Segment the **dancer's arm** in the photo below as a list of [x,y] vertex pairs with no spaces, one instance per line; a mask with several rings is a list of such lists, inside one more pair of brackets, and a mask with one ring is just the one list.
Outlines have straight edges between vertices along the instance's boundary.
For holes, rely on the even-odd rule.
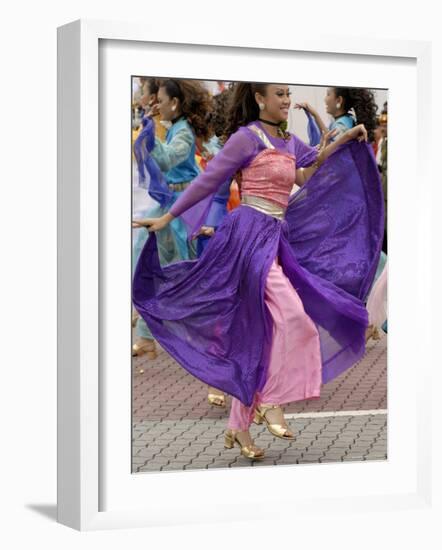
[[364,125],[361,124],[354,127],[338,137],[335,141],[328,143],[335,134],[335,130],[325,133],[321,141],[321,146],[316,161],[310,166],[306,167],[302,167],[296,170],[296,183],[300,186],[304,185],[313,175],[321,165],[330,155],[334,153],[339,146],[353,139],[357,139],[359,141],[367,141],[367,132]]
[[241,128],[227,140],[222,150],[212,159],[208,162],[206,170],[198,176],[186,190],[182,194],[171,208],[170,211],[159,218],[138,220],[133,221],[133,227],[149,227],[149,231],[157,231],[163,228],[175,218],[206,197],[215,192],[220,188],[227,179],[232,178],[237,171],[248,165],[257,153],[258,149],[257,141],[250,135],[247,129]]
[[157,163],[163,172],[167,172],[184,161],[189,157],[194,140],[193,134],[189,128],[182,128],[177,132],[169,143],[162,142],[157,138],[155,138],[155,145],[151,153],[151,155]]

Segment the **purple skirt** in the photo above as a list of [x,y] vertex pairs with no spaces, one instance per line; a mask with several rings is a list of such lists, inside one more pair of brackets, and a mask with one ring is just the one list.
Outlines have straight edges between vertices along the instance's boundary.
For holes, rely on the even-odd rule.
[[162,267],[159,261],[155,234],[151,234],[139,258],[133,281],[133,300],[135,306],[160,344],[189,372],[200,380],[237,398],[248,407],[252,404],[255,392],[261,390],[265,383],[272,338],[272,319],[264,301],[264,290],[268,272],[275,256],[301,298],[306,312],[317,326],[320,338],[323,383],[328,382],[353,365],[363,356],[365,349],[365,331],[368,321],[364,300],[373,280],[380,251],[383,228],[383,200],[379,177],[371,150],[363,144],[354,143],[340,148],[290,201],[285,220],[280,221],[243,204],[226,216],[199,259],[179,262]]

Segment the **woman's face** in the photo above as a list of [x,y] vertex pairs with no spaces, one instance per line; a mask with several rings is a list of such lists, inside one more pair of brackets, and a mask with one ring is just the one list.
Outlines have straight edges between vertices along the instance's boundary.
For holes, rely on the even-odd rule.
[[258,103],[262,103],[265,105],[265,109],[260,112],[262,118],[277,122],[282,122],[287,120],[288,118],[291,101],[291,93],[287,85],[282,85],[272,84],[267,86],[265,95],[263,96],[257,94]]
[[149,87],[147,80],[142,87],[143,94],[140,101],[144,108],[145,107],[150,107],[155,103],[157,102],[157,98],[156,94],[152,94]]
[[143,88],[145,100],[147,105],[151,107],[153,105],[158,102],[157,95],[157,94],[151,92],[148,81],[147,80]]
[[178,99],[176,98],[171,99],[167,94],[165,87],[160,87],[157,95],[158,101],[159,113],[162,120],[169,121],[175,118],[178,114]]
[[[333,116],[341,109],[336,106],[341,102],[339,101],[339,100],[343,98],[337,98],[336,93],[334,88],[328,88],[326,94],[324,101],[325,102],[326,112],[329,114]],[[341,103],[341,107],[342,107],[342,103]]]

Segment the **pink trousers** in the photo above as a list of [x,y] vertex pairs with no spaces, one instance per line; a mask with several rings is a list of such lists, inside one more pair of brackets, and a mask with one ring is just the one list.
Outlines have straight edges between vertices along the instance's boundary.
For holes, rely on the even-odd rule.
[[265,293],[265,302],[271,314],[273,321],[273,334],[271,352],[266,382],[261,392],[255,393],[253,405],[248,408],[235,398],[232,399],[232,405],[228,425],[230,429],[241,431],[248,430],[253,420],[255,407],[260,404],[277,405],[320,396],[321,378],[321,361],[319,337],[316,327],[311,319],[305,312],[301,300],[280,266],[276,259],[271,266],[266,282]]

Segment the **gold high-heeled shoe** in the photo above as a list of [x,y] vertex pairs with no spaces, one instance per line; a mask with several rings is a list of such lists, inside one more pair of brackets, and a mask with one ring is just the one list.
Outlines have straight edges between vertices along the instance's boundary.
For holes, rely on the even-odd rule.
[[381,337],[377,326],[371,324],[367,327],[365,335],[365,340],[367,344],[370,339],[376,340],[380,340]]
[[132,346],[132,356],[137,357],[142,355],[146,353],[147,357],[152,360],[156,359],[158,355],[156,349],[155,341],[151,340],[140,345],[136,343]]
[[220,391],[215,388],[211,387],[209,387],[209,392],[207,397],[209,405],[214,405],[220,407],[225,407],[226,403],[225,401],[225,397],[224,393],[214,393]]
[[257,424],[261,424],[265,422],[269,431],[276,437],[288,440],[294,440],[295,438],[294,434],[289,430],[287,426],[282,424],[270,423],[266,417],[266,413],[270,410],[275,409],[282,409],[277,405],[261,405],[256,408],[254,422]]
[[224,445],[226,449],[233,449],[236,442],[239,445],[241,454],[245,457],[252,460],[259,460],[263,458],[265,454],[263,449],[257,447],[253,444],[249,445],[244,445],[238,440],[237,435],[238,432],[235,432],[231,430],[227,430],[225,433],[225,441]]

